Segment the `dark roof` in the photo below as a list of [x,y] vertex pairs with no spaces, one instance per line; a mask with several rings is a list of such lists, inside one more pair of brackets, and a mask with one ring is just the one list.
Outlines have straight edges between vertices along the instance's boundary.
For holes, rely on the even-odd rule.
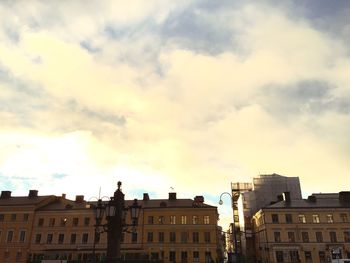
[[56,196],[50,195],[46,196],[41,196],[33,197],[23,196],[4,198],[0,198],[0,206],[33,206],[37,205],[43,201],[50,199],[51,198],[52,199]]
[[79,210],[89,208],[88,206],[87,208],[87,203],[86,201],[78,202],[64,198],[65,197],[56,197],[55,201],[52,202],[38,209],[38,211],[43,211],[62,210]]

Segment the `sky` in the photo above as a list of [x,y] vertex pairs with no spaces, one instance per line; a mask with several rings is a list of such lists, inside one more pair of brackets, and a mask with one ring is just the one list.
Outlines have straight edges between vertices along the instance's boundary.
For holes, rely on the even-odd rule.
[[[120,179],[127,199],[140,198],[144,192],[150,193],[150,198],[167,198],[168,192],[176,191],[179,198],[192,198],[197,195],[203,195],[209,204],[216,205],[222,192],[230,191],[230,182],[249,182],[260,174],[277,174],[300,177],[303,194],[349,190],[350,150],[350,2],[346,0],[262,1],[163,0],[43,1],[0,1],[0,189],[12,191],[13,195],[27,195],[29,189],[39,189],[39,195],[64,193],[72,199],[77,195],[84,195],[86,200],[100,196],[112,196]],[[228,195],[219,211],[223,218],[231,216]]]

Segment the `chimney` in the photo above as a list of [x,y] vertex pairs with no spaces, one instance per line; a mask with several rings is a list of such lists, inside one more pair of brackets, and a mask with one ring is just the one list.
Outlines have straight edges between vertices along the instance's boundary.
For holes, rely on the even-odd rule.
[[177,198],[176,197],[176,193],[175,192],[171,192],[170,194],[169,192],[169,200],[176,200]]
[[202,196],[195,196],[194,201],[197,203],[204,203],[204,197]]
[[290,203],[291,202],[290,193],[291,192],[283,192],[283,201],[287,202],[285,203]]
[[343,191],[339,192],[339,201],[344,204],[345,203],[349,204],[350,206],[350,191]]
[[3,199],[7,199],[11,198],[11,191],[2,191],[1,194],[0,198]]
[[148,193],[143,193],[143,201],[149,201],[150,199]]
[[79,203],[83,203],[84,199],[84,195],[76,195],[76,197],[75,202]]
[[38,197],[38,190],[29,190],[28,198],[33,198]]
[[64,193],[62,193],[62,199],[66,199],[66,194]]
[[277,195],[277,200],[278,202],[283,201],[284,201],[283,195]]
[[316,196],[312,195],[308,196],[308,199],[306,199],[310,202],[311,202],[315,203],[317,200]]

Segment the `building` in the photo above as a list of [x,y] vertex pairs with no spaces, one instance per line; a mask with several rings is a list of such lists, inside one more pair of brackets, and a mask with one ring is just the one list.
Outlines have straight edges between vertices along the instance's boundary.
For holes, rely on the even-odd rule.
[[332,194],[313,194],[306,199],[292,200],[288,192],[279,197],[279,201],[263,208],[256,213],[253,217],[253,235],[255,242],[256,262],[282,263],[286,262],[297,263],[305,263],[318,262],[322,263],[331,262],[341,262],[340,259],[350,259],[350,192],[343,192]]
[[[85,201],[83,196],[79,195],[73,200],[67,199],[65,195],[59,196],[38,196],[38,191],[31,190],[28,196],[13,197],[9,191],[3,191],[0,200],[0,262],[32,263],[39,262],[44,259],[59,259],[71,262],[92,262],[95,257],[99,261],[104,259],[107,243],[107,233],[95,234],[95,217],[94,202]],[[218,216],[216,207],[205,204],[203,196],[197,196],[193,199],[178,199],[175,193],[169,193],[168,199],[152,199],[145,193],[142,200],[137,201],[142,207],[137,226],[123,233],[121,249],[123,258],[134,262],[223,262],[223,247],[222,232],[217,224]],[[126,205],[132,204],[132,200],[126,200]],[[132,219],[127,218],[127,223]]]

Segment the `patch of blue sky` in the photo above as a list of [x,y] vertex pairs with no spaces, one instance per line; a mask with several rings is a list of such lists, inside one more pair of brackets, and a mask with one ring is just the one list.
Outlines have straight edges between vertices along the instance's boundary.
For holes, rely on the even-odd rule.
[[85,41],[81,41],[80,44],[81,47],[86,50],[90,53],[95,54],[93,53],[97,53],[102,50],[100,49],[102,48],[100,48],[96,46],[94,46],[92,42],[87,40],[83,40]]
[[51,175],[52,179],[57,180],[66,179],[64,178],[68,177],[68,175],[63,173],[55,173]]
[[165,199],[168,197],[159,197],[156,192],[149,192],[147,189],[143,188],[135,188],[129,191],[128,190],[128,195],[125,196],[126,199],[129,200],[137,198],[137,199],[142,200],[143,198],[143,194],[147,192],[150,198],[151,199]]

